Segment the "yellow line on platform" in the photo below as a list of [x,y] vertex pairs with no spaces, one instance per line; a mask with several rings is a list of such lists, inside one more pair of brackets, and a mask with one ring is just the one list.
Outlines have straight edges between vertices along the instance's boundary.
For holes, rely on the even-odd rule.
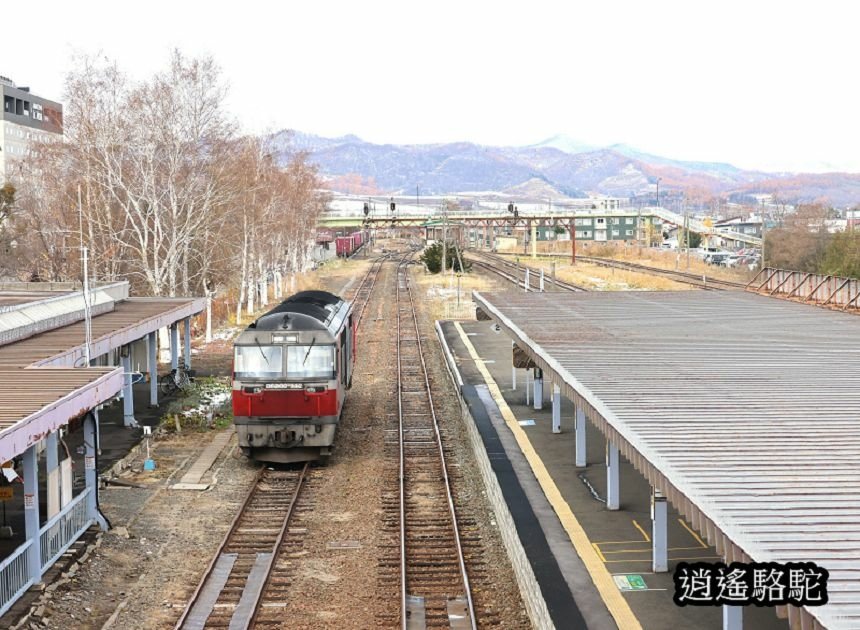
[[606,558],[600,548],[598,543],[591,543],[595,551],[603,562],[606,562]]
[[710,546],[704,542],[697,533],[688,526],[682,518],[678,518],[678,522],[684,527],[701,546],[703,548],[707,548]]
[[[530,465],[545,495],[553,508],[587,570],[600,595],[619,628],[626,630],[641,630],[641,625],[616,585],[612,576],[567,503],[562,496],[554,481],[503,397],[499,388],[483,362],[475,360],[475,365],[481,374],[506,423]],[[465,347],[473,359],[479,359],[478,354],[459,322],[453,322]]]
[[[649,547],[646,549],[627,549],[607,551],[601,550],[601,555],[605,556],[610,554],[631,553],[633,554],[652,553],[653,549]],[[695,547],[676,547],[668,548],[667,551],[679,551],[700,550],[702,547],[697,546]]]
[[[709,556],[688,557],[670,558],[673,561],[701,561],[712,560],[718,558],[722,558],[722,556],[709,555]],[[639,559],[633,558],[627,558],[629,559],[611,560],[607,560],[606,563],[623,563],[646,562],[652,562],[652,558]]]
[[651,542],[650,538],[646,532],[642,527],[636,520],[632,520],[633,525],[641,532],[645,540],[645,542]]

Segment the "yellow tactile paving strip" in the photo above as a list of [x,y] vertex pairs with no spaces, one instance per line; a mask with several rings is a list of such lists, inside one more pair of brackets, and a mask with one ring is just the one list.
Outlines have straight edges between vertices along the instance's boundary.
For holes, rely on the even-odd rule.
[[545,495],[552,506],[610,613],[619,627],[625,630],[641,630],[641,625],[616,585],[611,575],[567,503],[563,498],[555,483],[511,410],[505,401],[498,386],[480,358],[471,342],[459,323],[455,321],[454,325],[464,345],[474,361],[501,413],[533,471]]

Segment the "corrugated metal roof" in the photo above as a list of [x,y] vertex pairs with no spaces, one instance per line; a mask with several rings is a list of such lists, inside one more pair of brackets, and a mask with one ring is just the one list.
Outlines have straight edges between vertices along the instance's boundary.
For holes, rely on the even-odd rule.
[[34,370],[0,369],[0,380],[4,385],[0,390],[0,431],[44,408],[51,406],[81,387],[90,384],[115,371],[117,367],[100,367],[87,369],[44,369]]
[[555,373],[566,395],[584,407],[588,416],[653,484],[667,492],[672,502],[729,561],[813,561],[830,570],[829,605],[787,610],[792,618],[809,615],[828,628],[860,628],[860,318],[756,295],[736,293],[638,292],[543,294],[509,293],[474,295],[475,300],[551,375]]
[[[175,321],[193,313],[200,312],[205,305],[204,299],[176,299],[132,298],[117,303],[111,312],[92,317],[92,337],[94,345],[126,331],[131,332],[145,324],[149,323],[145,331],[138,330],[137,338],[166,324],[159,320]],[[84,339],[84,322],[81,321],[34,336],[0,348],[0,367],[5,366],[24,367],[61,355],[68,355],[71,350],[82,347]],[[102,352],[94,352],[92,356],[96,356]]]
[[5,306],[12,306],[31,302],[34,300],[50,297],[55,294],[45,291],[34,291],[32,292],[5,292],[0,295],[0,307]]
[[72,419],[114,396],[121,390],[123,382],[123,370],[119,366],[82,369],[60,368],[46,368],[30,370],[16,369],[0,369],[0,377],[5,386],[0,389],[0,461],[7,461],[20,454],[51,432],[67,424]]
[[[5,461],[21,453],[47,433],[67,423],[70,419],[115,396],[122,389],[123,377],[122,367],[74,368],[83,356],[84,322],[79,322],[52,330],[0,347],[0,460]],[[92,318],[92,357],[144,337],[148,333],[201,311],[206,305],[202,298],[184,299],[133,298],[116,303],[113,311]]]

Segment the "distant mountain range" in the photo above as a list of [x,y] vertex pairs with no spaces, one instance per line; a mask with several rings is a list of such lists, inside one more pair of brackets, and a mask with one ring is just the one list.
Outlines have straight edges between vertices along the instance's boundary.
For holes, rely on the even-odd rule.
[[718,195],[740,198],[747,194],[770,193],[787,202],[822,202],[841,207],[860,203],[860,174],[838,173],[809,174],[771,173],[743,170],[726,163],[681,161],[645,153],[623,144],[597,147],[577,142],[565,136],[555,136],[537,144],[523,147],[485,146],[467,142],[413,145],[373,144],[352,135],[330,138],[286,130],[270,136],[270,147],[282,162],[298,151],[307,152],[334,191],[361,194],[412,194],[419,188],[422,195],[488,191],[498,191],[521,197],[540,198],[585,197],[592,193],[624,197],[653,194],[659,177],[661,194],[673,195],[681,191],[700,199]]

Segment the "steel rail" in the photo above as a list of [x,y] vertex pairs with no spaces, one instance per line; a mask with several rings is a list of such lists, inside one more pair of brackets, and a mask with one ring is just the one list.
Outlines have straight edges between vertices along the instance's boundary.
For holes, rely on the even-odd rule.
[[[531,278],[529,281],[529,286],[525,287],[525,282],[515,275],[511,275],[492,265],[492,262],[500,263],[504,265],[508,268],[516,267],[516,265],[503,257],[483,252],[477,252],[471,251],[473,255],[486,258],[491,262],[484,260],[472,259],[473,264],[476,264],[480,267],[503,277],[526,291],[539,292],[539,289],[534,289],[531,285]],[[567,291],[576,292],[589,291],[586,287],[563,281],[545,275],[545,281]],[[522,269],[529,268],[535,270],[530,265],[523,264]]]
[[666,277],[680,283],[688,284],[708,290],[742,289],[746,286],[744,283],[725,280],[689,272],[670,270],[620,260],[583,256],[577,256],[581,260],[602,266],[605,266]]
[[260,466],[240,508],[236,513],[227,532],[223,538],[216,552],[213,556],[208,566],[178,621],[174,626],[175,630],[181,630],[186,619],[190,613],[200,594],[203,588],[210,577],[219,557],[223,551],[236,528],[241,517],[250,502],[265,469],[265,466]]
[[399,453],[399,468],[398,472],[399,486],[400,549],[400,556],[401,560],[400,575],[401,592],[400,596],[401,624],[402,630],[406,630],[407,626],[406,602],[407,594],[406,568],[405,501],[405,466],[404,445],[402,368],[401,345],[400,341],[402,337],[399,308],[400,294],[400,268],[406,260],[405,256],[398,266],[396,281],[396,294],[395,305],[398,310],[397,315],[397,341],[398,403],[398,431]]
[[481,261],[473,260],[472,263],[483,270],[501,277],[515,285],[517,288],[521,289],[525,288],[526,292],[534,289],[524,287],[523,281],[490,264]]
[[[267,466],[261,466],[258,470],[251,486],[243,501],[242,505],[232,520],[230,527],[220,544],[197,587],[192,595],[181,616],[174,626],[175,630],[182,630],[188,617],[198,600],[218,561],[228,544],[236,533],[238,525],[255,494],[260,482],[263,478]],[[300,472],[289,504],[272,550],[272,555],[266,570],[266,581],[254,603],[254,612],[247,622],[243,627],[247,629],[254,619],[260,598],[268,582],[268,578],[274,565],[274,561],[293,512],[294,507],[311,462],[306,462]]]
[[[383,255],[373,261],[371,266],[363,277],[361,282],[357,288],[353,300],[358,299],[362,290],[367,289],[367,294],[363,299],[355,324],[356,330],[362,319],[377,279],[383,262],[388,259],[389,255]],[[370,287],[365,286],[370,278]]]
[[310,462],[305,462],[296,484],[295,489],[293,493],[282,525],[276,540],[273,546],[273,550],[266,569],[266,577],[263,585],[259,592],[257,597],[254,602],[253,611],[244,629],[254,627],[259,610],[259,605],[270,583],[272,573],[279,550],[283,542],[283,539],[289,525],[300,492],[303,487],[307,472],[310,466]]
[[[545,281],[555,285],[560,288],[574,292],[588,291],[588,288],[582,286],[545,276]],[[486,252],[472,252],[493,262],[500,263],[509,268],[517,268],[516,264],[499,255]],[[536,271],[540,271],[523,262],[522,269],[528,268]],[[515,276],[517,286],[524,286],[525,282],[520,283],[519,278]],[[536,292],[531,286],[531,278],[529,282],[528,290]],[[488,266],[485,261],[482,266]]]
[[[618,268],[638,272],[668,277],[678,282],[693,285],[707,290],[744,289],[753,282],[747,283],[719,279],[711,276],[704,276],[705,280],[703,282],[703,275],[690,272],[671,270],[614,259],[577,255],[577,259],[599,265]],[[570,254],[549,253],[539,254],[546,257],[570,258]],[[723,285],[722,287],[711,285]]]
[[400,321],[400,274],[403,274],[404,281],[416,337],[416,343],[436,441],[441,468],[460,572],[469,615],[469,623],[472,630],[477,630],[475,610],[463,551],[445,455],[426,365],[415,303],[409,279],[408,266],[410,255],[403,258],[398,266],[398,274],[396,290],[396,302],[398,310],[398,342],[397,346],[398,376],[398,392],[400,469],[401,551],[401,592],[402,630],[407,630],[406,605],[407,588],[406,581],[405,495],[405,470],[402,391],[402,361],[400,347],[400,342],[402,331]]

